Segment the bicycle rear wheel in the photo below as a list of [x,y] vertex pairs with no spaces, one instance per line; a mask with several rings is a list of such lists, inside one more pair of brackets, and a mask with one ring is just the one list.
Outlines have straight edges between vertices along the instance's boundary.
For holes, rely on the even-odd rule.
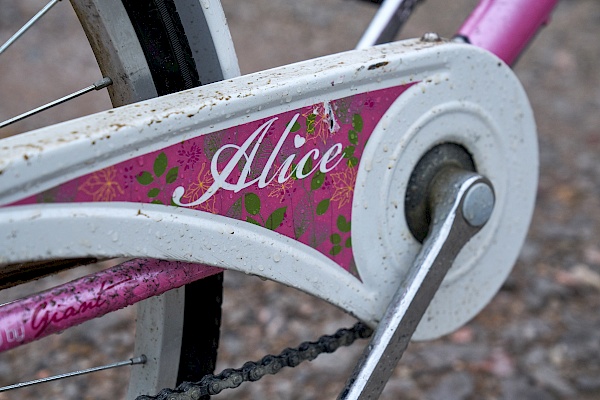
[[[71,0],[72,4],[85,31],[103,75],[111,78],[114,84],[108,89],[112,103],[115,107],[183,90],[239,75],[236,57],[219,2],[200,2],[192,0],[148,0],[144,1],[122,0]],[[128,398],[159,391],[164,387],[172,387],[185,380],[194,380],[214,371],[221,318],[222,273],[141,303],[138,307],[135,344],[135,354],[145,354],[149,360],[145,365],[132,369]],[[198,319],[204,320],[204,329],[192,336],[192,327]]]

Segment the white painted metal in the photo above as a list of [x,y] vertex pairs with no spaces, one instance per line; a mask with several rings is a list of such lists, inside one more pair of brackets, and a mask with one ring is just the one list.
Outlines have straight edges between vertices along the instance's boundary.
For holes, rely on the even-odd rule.
[[[449,141],[464,145],[473,156],[479,172],[490,178],[497,192],[497,205],[489,222],[461,253],[416,332],[419,338],[432,338],[456,328],[477,313],[493,295],[510,271],[523,241],[532,214],[537,178],[537,150],[533,117],[523,89],[509,68],[490,54],[470,46],[447,43],[427,43],[411,40],[304,62],[195,89],[58,125],[0,141],[0,204],[7,204],[109,165],[194,137],[301,107],[362,92],[415,82],[390,108],[373,133],[362,158],[353,202],[352,237],[353,248],[362,283],[347,275],[324,256],[297,242],[239,221],[212,219],[194,211],[142,207],[153,215],[168,212],[160,223],[139,224],[140,216],[122,216],[126,219],[113,220],[117,209],[108,211],[105,205],[86,205],[94,215],[92,225],[134,235],[129,224],[139,228],[138,234],[153,237],[158,232],[163,239],[143,245],[133,240],[120,248],[99,234],[83,231],[73,238],[66,228],[63,239],[48,224],[46,205],[23,208],[34,219],[9,222],[10,210],[0,216],[0,233],[10,251],[2,254],[4,261],[48,257],[47,250],[58,256],[80,256],[90,254],[121,256],[145,256],[207,262],[220,265],[277,280],[317,295],[374,324],[381,315],[419,250],[419,244],[412,238],[404,218],[404,193],[411,171],[421,156],[434,145]],[[197,254],[194,248],[179,249],[178,238],[174,233],[176,224],[179,231],[193,225],[195,241],[187,244],[205,244],[200,235],[209,235],[212,253]],[[218,250],[233,245],[232,254],[244,247],[231,239],[246,234],[244,245],[253,248],[251,258],[239,262]],[[83,220],[68,212],[68,206],[57,218],[65,224]],[[273,263],[274,248],[290,257],[290,263]],[[30,236],[40,229],[53,235],[38,234],[43,244],[32,246]],[[219,234],[216,229],[227,226],[235,230],[236,235]],[[87,236],[100,244],[87,247],[81,241]],[[332,272],[315,272],[315,265]],[[382,67],[369,69],[375,63]]]
[[[26,258],[33,254],[41,254],[49,258],[63,258],[92,253],[104,258],[125,257],[182,260],[236,270],[259,276],[263,276],[300,289],[338,305],[374,326],[378,316],[374,312],[387,304],[380,304],[376,308],[372,303],[378,289],[365,286],[324,255],[308,246],[287,237],[246,222],[185,208],[165,207],[161,205],[115,202],[98,204],[89,203],[51,204],[41,207],[35,205],[0,209],[0,229],[4,247],[0,263]],[[55,227],[60,227],[59,235]]]
[[507,67],[499,61],[477,63],[469,67],[430,73],[429,78],[415,87],[410,96],[403,96],[389,110],[370,139],[357,180],[353,209],[353,223],[363,228],[353,230],[353,243],[359,271],[366,285],[393,288],[399,286],[421,246],[411,235],[405,222],[404,203],[407,182],[420,157],[437,144],[451,142],[463,145],[472,155],[478,171],[493,183],[497,197],[494,212],[483,230],[464,247],[414,335],[418,339],[434,338],[456,329],[477,314],[495,294],[512,268],[525,237],[533,211],[537,182],[538,160],[534,120],[525,93]]

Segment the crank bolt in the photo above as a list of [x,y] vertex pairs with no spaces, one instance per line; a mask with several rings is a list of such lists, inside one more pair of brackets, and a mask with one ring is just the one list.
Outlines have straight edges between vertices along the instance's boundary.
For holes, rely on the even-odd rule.
[[481,227],[488,221],[491,216],[494,207],[495,199],[493,189],[486,183],[481,182],[472,186],[468,191],[465,197],[462,208],[464,218],[472,227]]
[[421,41],[430,43],[434,42],[438,42],[442,40],[441,39],[439,35],[437,33],[433,32],[427,32],[421,37]]

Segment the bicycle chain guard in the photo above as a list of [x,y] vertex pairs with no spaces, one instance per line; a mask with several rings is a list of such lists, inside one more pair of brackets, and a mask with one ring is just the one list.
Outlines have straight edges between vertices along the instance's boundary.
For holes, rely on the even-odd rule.
[[0,236],[4,241],[0,264],[51,258],[98,257],[144,257],[200,263],[233,269],[279,281],[325,299],[375,327],[394,293],[403,281],[421,246],[409,231],[405,216],[405,198],[410,175],[422,156],[438,144],[457,143],[469,152],[478,173],[489,178],[495,187],[496,205],[488,224],[462,249],[414,335],[422,339],[437,337],[459,327],[483,308],[507,277],[524,240],[533,210],[538,168],[535,124],[527,98],[512,70],[493,55],[471,46],[440,41],[411,40],[321,58],[225,81],[89,116],[0,141]]

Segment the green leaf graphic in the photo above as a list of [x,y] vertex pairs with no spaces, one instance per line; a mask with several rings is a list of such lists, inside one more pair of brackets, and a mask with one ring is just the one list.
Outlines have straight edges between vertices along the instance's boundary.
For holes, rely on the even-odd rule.
[[150,173],[144,170],[142,174],[137,176],[136,179],[140,184],[144,185],[148,185],[152,183],[154,179]]
[[259,214],[261,208],[261,204],[260,199],[256,194],[252,193],[247,193],[244,197],[244,202],[245,208],[248,213],[252,215],[256,215]]
[[335,245],[330,251],[330,254],[334,256],[340,253],[342,249],[343,248],[339,245]]
[[330,199],[325,199],[318,203],[316,210],[317,215],[322,215],[326,213],[329,207],[330,203]]
[[350,157],[350,158],[347,162],[347,163],[349,167],[353,167],[357,165],[359,161],[358,162],[358,158],[354,157]]
[[158,188],[153,188],[148,191],[147,195],[149,198],[153,198],[159,195],[160,191],[160,189]]
[[167,173],[165,180],[167,184],[168,184],[172,183],[176,181],[178,177],[178,167],[172,167]]
[[338,229],[342,232],[350,232],[351,228],[351,224],[350,222],[346,220],[345,216],[341,215],[340,215],[337,220],[337,225]]
[[345,242],[345,246],[346,248],[350,248],[352,247],[352,243],[351,238],[350,236]]
[[292,133],[296,132],[301,129],[301,125],[297,122],[299,121],[295,121],[292,127],[291,128],[290,132]]
[[255,225],[262,226],[262,224],[251,217],[249,216],[248,215],[246,221]]
[[156,177],[160,177],[165,171],[167,167],[168,162],[167,157],[164,152],[163,152],[159,154],[155,160],[153,167],[154,173]]
[[330,238],[331,243],[335,244],[339,244],[341,241],[341,236],[337,233],[335,233],[331,235]]
[[349,130],[348,135],[349,140],[351,144],[357,145],[358,143],[358,136],[356,131],[354,130]]
[[287,208],[288,207],[277,208],[266,220],[265,226],[267,229],[274,230],[278,228],[281,224],[283,221],[285,212]]
[[153,204],[159,204],[164,205],[164,203],[160,200],[156,199],[151,202]]
[[360,114],[354,114],[352,118],[352,125],[354,129],[358,132],[361,132],[363,128],[363,120]]
[[314,134],[315,129],[315,125],[316,115],[314,114],[309,114],[306,118],[306,124],[307,128],[306,130],[308,134]]
[[311,181],[311,190],[315,190],[321,187],[323,184],[325,180],[325,174],[320,171],[317,171],[313,177]]
[[343,150],[344,158],[349,158],[353,156],[355,149],[355,147],[353,146],[348,146]]
[[313,165],[313,161],[312,157],[308,157],[305,164],[304,165],[302,170],[302,174],[306,176],[307,175],[309,174],[312,169]]

